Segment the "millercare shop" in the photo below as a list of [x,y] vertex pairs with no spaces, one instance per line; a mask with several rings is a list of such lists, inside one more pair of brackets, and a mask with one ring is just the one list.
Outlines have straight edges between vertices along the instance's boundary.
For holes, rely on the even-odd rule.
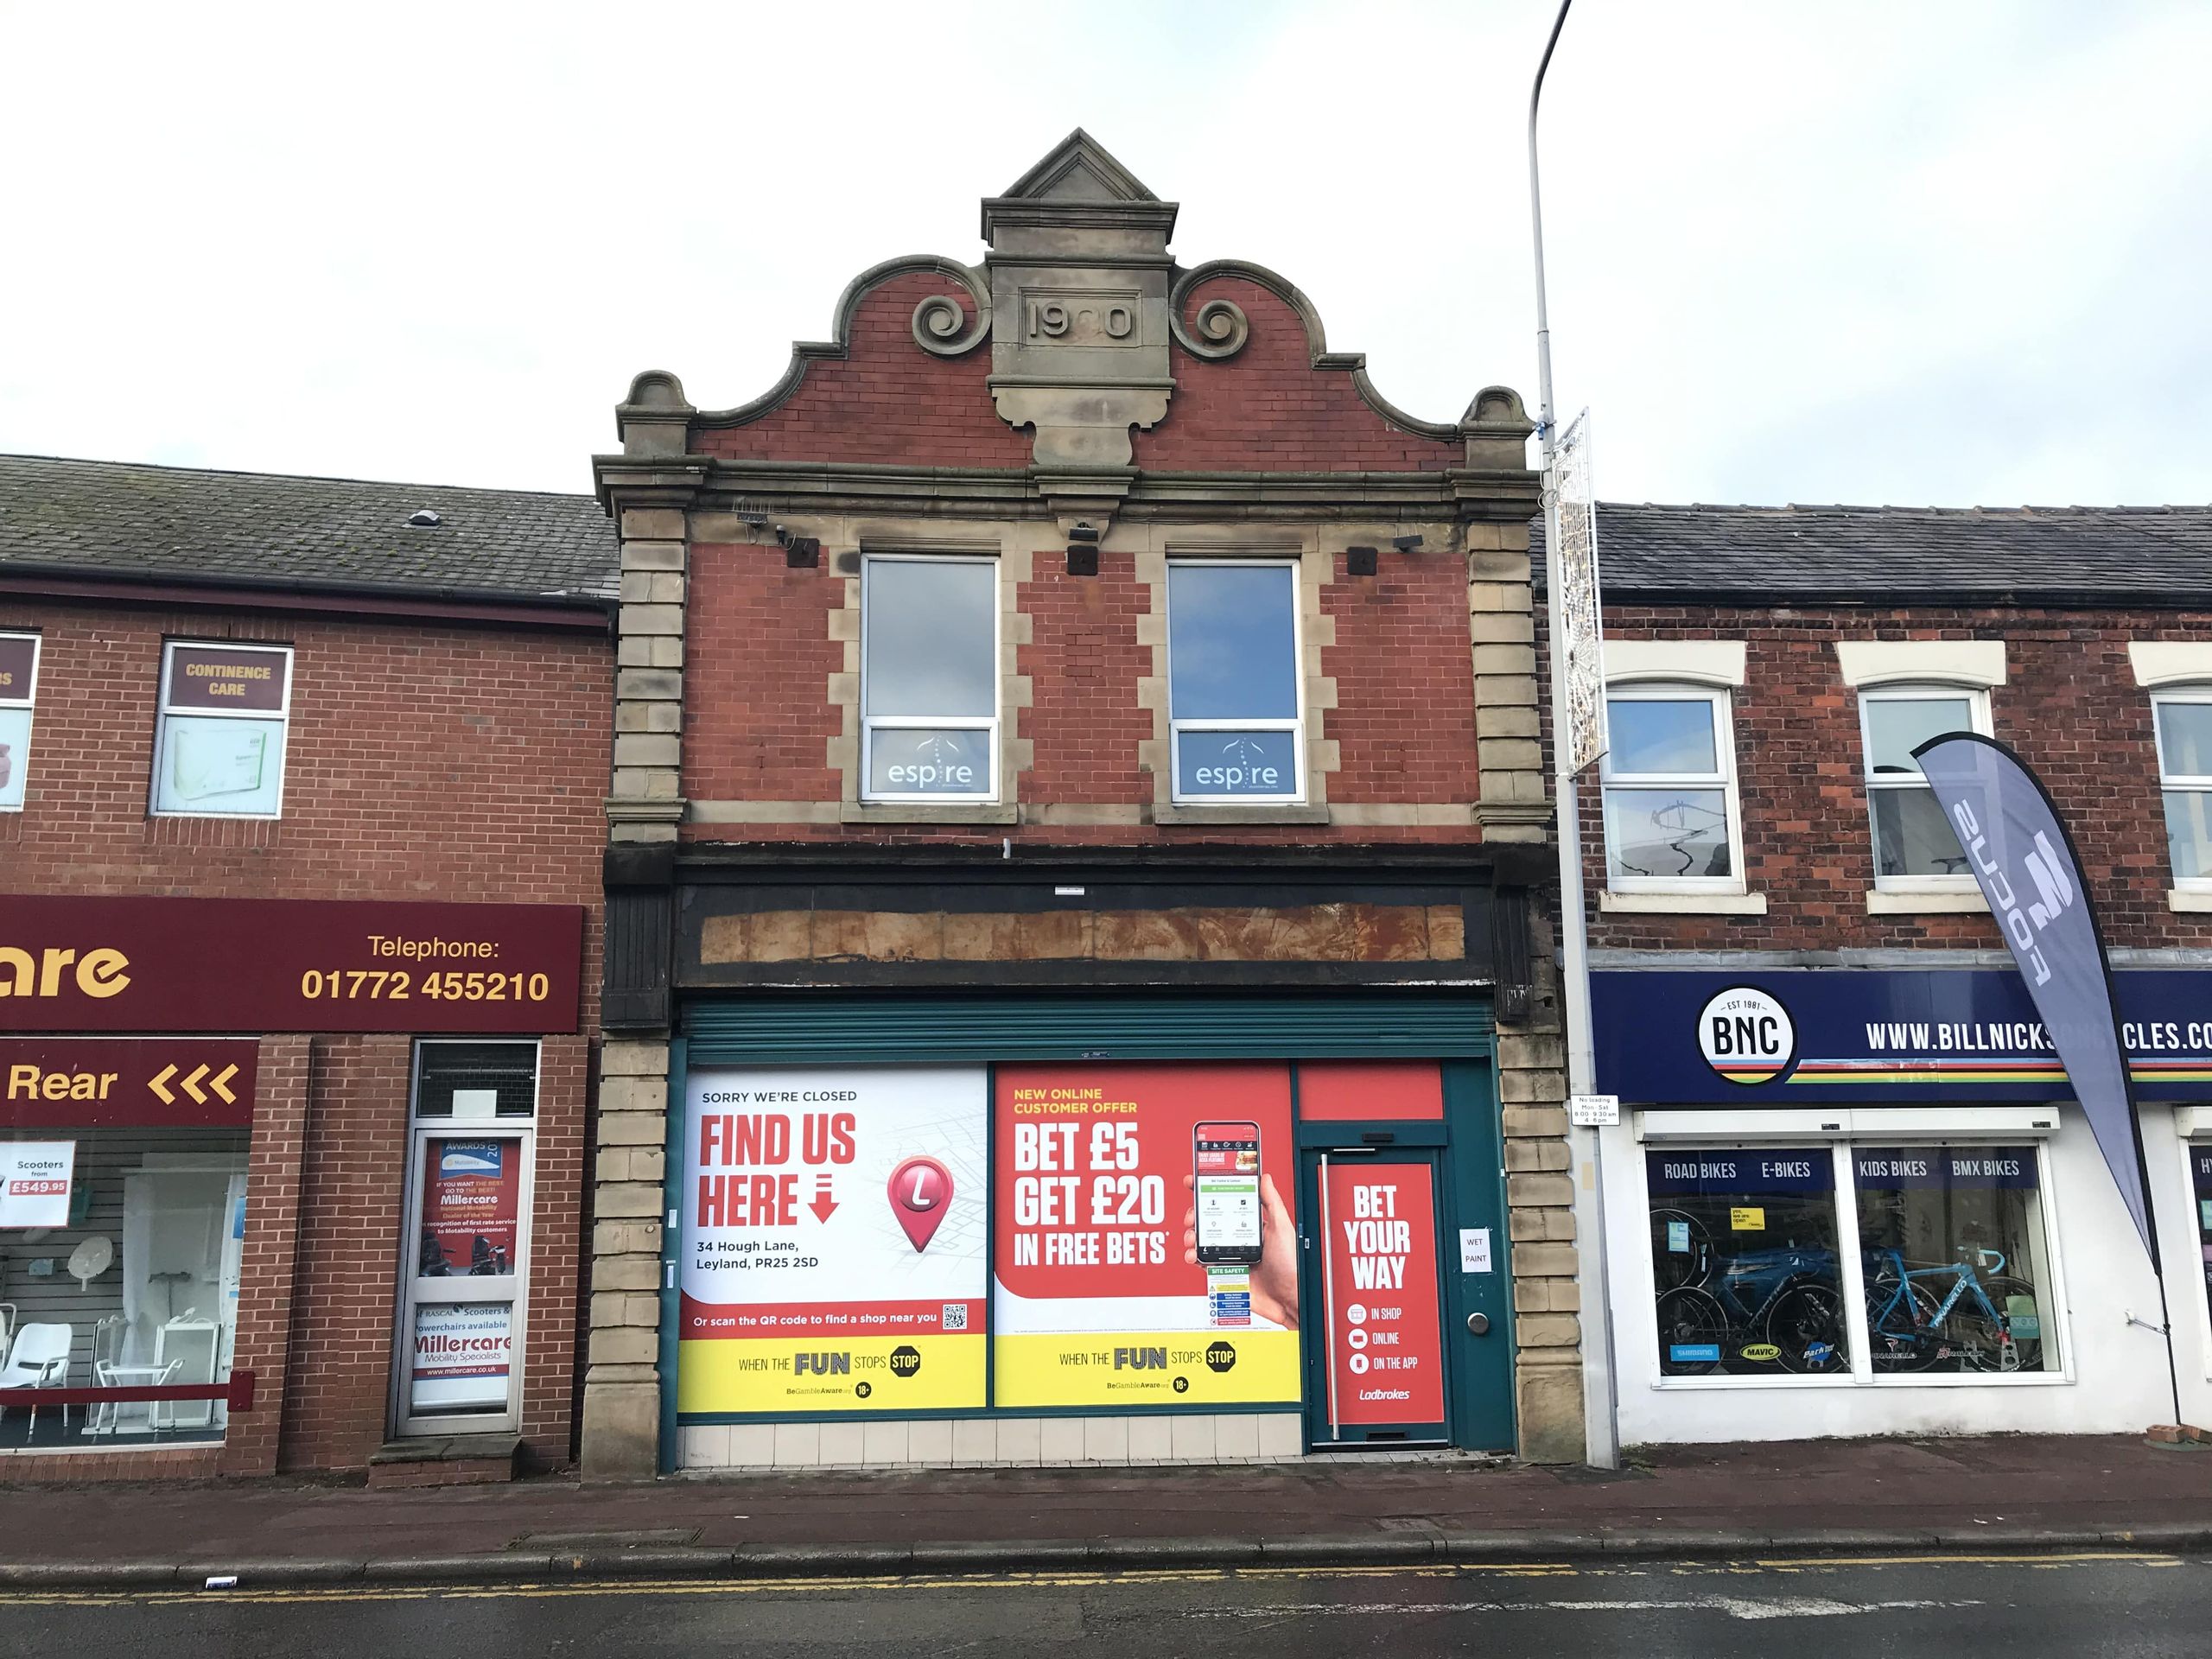
[[2164,1286],[2019,976],[2012,971],[1780,969],[1764,971],[1601,971],[1592,976],[1599,1087],[1621,1097],[1620,1122],[1600,1131],[1622,1440],[1626,1443],[1945,1433],[2134,1433],[2173,1414],[2161,1288],[2184,1421],[2212,1411],[2212,1005],[2202,973],[2137,969],[2115,975]]
[[[167,898],[9,898],[0,943],[0,1447],[8,1478],[198,1477],[373,1465],[385,1443],[439,1435],[528,1441],[538,1394],[566,1395],[573,1371],[573,1269],[562,1232],[574,1226],[583,1099],[581,907]],[[563,1151],[538,1158],[541,1130]],[[565,1434],[543,1453],[564,1461]],[[540,1191],[560,1209],[535,1214]]]

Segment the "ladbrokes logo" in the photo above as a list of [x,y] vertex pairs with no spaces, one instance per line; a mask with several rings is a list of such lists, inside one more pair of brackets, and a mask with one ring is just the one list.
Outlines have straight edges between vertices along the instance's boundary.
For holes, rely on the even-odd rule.
[[2037,891],[2034,900],[2021,905],[2013,880],[1990,852],[1987,839],[1969,804],[1961,799],[1954,804],[1952,813],[1960,840],[1985,880],[1986,891],[2036,986],[2048,982],[2052,972],[2038,945],[2041,933],[2076,900],[2077,893],[2067,874],[2067,863],[2042,830],[2035,832],[2035,848],[2021,860],[2027,877]]
[[35,958],[31,951],[16,946],[0,945],[0,998],[60,998],[71,988],[87,997],[101,1000],[117,995],[130,986],[129,959],[122,951],[105,946],[80,952],[71,948],[47,947]]

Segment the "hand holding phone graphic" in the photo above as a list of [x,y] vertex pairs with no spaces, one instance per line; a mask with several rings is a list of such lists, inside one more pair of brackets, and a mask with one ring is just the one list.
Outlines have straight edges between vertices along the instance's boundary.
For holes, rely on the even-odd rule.
[[1261,1198],[1260,1132],[1255,1122],[1200,1122],[1193,1129],[1193,1185],[1196,1261],[1202,1265],[1256,1266],[1262,1255],[1262,1210]]
[[1299,1328],[1298,1247],[1294,1224],[1270,1176],[1262,1168],[1260,1132],[1255,1122],[1201,1122],[1193,1131],[1193,1173],[1184,1179],[1192,1201],[1184,1217],[1185,1260],[1187,1264],[1249,1268],[1252,1313],[1286,1330]]

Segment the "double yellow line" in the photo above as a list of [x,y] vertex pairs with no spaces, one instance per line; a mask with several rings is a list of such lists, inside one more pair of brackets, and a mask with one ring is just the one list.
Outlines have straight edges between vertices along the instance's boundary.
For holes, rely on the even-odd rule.
[[2163,1553],[2084,1551],[2047,1554],[1998,1554],[1775,1557],[1709,1562],[1650,1560],[1598,1565],[1570,1562],[1071,1570],[967,1575],[950,1574],[786,1577],[773,1579],[619,1580],[483,1585],[389,1584],[220,1590],[74,1591],[63,1589],[0,1592],[0,1607],[56,1605],[116,1606],[359,1604],[435,1599],[569,1599],[583,1597],[836,1596],[892,1588],[913,1591],[1052,1590],[1170,1583],[1376,1579],[1510,1579],[1810,1573],[1866,1567],[2007,1566],[2055,1569],[2097,1565],[2181,1566],[2183,1558]]

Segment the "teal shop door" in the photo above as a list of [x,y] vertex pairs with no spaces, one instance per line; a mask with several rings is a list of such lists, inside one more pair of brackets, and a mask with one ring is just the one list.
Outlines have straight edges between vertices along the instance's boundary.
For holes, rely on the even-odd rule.
[[1503,1180],[1490,1070],[1478,1063],[1311,1064],[1298,1067],[1306,1421],[1309,1444],[1318,1448],[1448,1444],[1475,1450],[1513,1449],[1512,1357]]
[[1446,1062],[1441,1069],[1451,1141],[1445,1156],[1444,1236],[1440,1242],[1448,1353],[1453,1361],[1453,1444],[1466,1450],[1510,1452],[1516,1450],[1510,1249],[1506,1224],[1505,1184],[1493,1070],[1485,1064]]

